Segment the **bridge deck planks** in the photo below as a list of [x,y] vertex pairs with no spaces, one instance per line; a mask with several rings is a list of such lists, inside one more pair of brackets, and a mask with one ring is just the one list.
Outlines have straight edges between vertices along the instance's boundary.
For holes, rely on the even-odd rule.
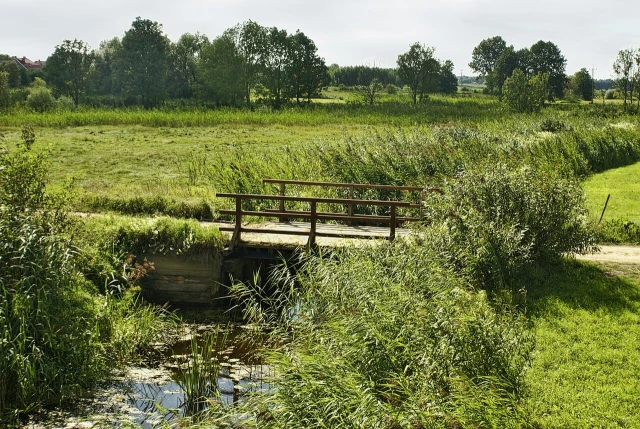
[[[292,248],[306,245],[311,225],[307,222],[263,222],[263,223],[247,225],[245,226],[255,229],[274,231],[261,233],[243,232],[239,246],[254,247]],[[374,245],[382,239],[387,239],[389,235],[389,227],[361,226],[355,226],[318,223],[316,244],[323,247],[343,247],[349,245],[361,246]],[[409,229],[399,227],[396,231],[396,237],[405,237],[411,234]],[[323,237],[322,234],[343,234],[348,237]],[[234,224],[226,223],[212,223],[211,226],[229,226]],[[223,231],[224,236],[231,239],[232,233]],[[287,232],[299,232],[300,235],[284,234]],[[284,232],[279,235],[277,231]]]

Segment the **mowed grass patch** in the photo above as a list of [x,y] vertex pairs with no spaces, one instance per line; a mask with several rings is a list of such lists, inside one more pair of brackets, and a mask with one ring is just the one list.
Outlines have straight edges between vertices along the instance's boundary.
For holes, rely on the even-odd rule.
[[610,264],[596,265],[566,260],[562,265],[552,268],[537,285],[529,289],[530,307],[537,345],[528,379],[530,390],[528,400],[533,427],[552,428],[576,428],[587,427],[610,428],[640,428],[640,296],[640,269],[636,266]]
[[640,162],[628,166],[609,170],[599,174],[594,175],[585,181],[584,186],[587,199],[587,206],[594,219],[599,219],[607,197],[610,193],[611,195],[603,220],[613,220],[622,219],[629,220],[636,223],[640,223]]
[[[265,152],[276,149],[342,141],[345,135],[357,135],[368,127],[364,126],[325,125],[321,127],[273,125],[260,126],[228,124],[214,127],[186,127],[180,128],[133,126],[97,126],[54,128],[35,128],[36,138],[35,149],[49,152],[49,176],[53,185],[59,185],[71,177],[81,193],[122,197],[157,196],[171,197],[184,201],[213,198],[215,191],[210,183],[189,177],[193,162],[206,163],[212,166],[233,156],[239,150],[243,152]],[[2,140],[11,148],[20,142],[20,128],[5,128],[0,130]]]

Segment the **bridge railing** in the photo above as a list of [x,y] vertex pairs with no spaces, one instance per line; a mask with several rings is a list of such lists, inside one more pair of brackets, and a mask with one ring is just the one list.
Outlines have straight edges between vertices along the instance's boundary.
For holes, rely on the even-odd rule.
[[[241,240],[242,232],[269,234],[309,235],[308,245],[314,245],[317,236],[330,237],[360,237],[367,234],[360,231],[350,233],[347,229],[340,232],[317,231],[317,222],[326,220],[377,224],[382,223],[389,223],[389,239],[394,240],[396,236],[396,229],[399,223],[418,220],[421,218],[397,216],[398,208],[420,208],[422,204],[405,201],[391,201],[333,198],[304,197],[280,195],[218,193],[216,197],[235,198],[235,210],[221,210],[219,214],[235,216],[235,227],[220,227],[221,231],[234,231],[231,243],[232,248]],[[244,216],[268,217],[303,219],[310,222],[310,228],[306,232],[277,229],[251,228],[241,225]],[[247,200],[266,200],[280,202],[281,211],[269,210],[260,211],[243,209],[242,202]],[[388,207],[390,211],[390,216],[353,214],[353,206],[377,206]],[[349,213],[318,212],[318,204],[325,204],[346,205],[350,207]],[[283,209],[285,202],[301,202],[310,204],[310,211],[297,210],[295,211]]]
[[[292,185],[308,187],[333,188],[342,188],[348,190],[348,200],[354,200],[355,190],[360,189],[411,192],[420,192],[420,202],[424,201],[424,194],[430,190],[434,190],[434,188],[428,188],[412,186],[399,186],[391,185],[369,184],[344,183],[336,182],[304,181],[295,180],[273,179],[263,179],[263,183],[275,184],[279,185],[279,196],[286,196],[286,185]],[[347,203],[348,211],[349,216],[353,216],[355,203]],[[287,211],[285,208],[285,201],[281,200],[279,204],[279,211],[283,213]],[[282,216],[279,221],[285,221],[289,218]],[[422,218],[422,205],[419,206],[420,216]],[[352,224],[349,220],[348,224]]]

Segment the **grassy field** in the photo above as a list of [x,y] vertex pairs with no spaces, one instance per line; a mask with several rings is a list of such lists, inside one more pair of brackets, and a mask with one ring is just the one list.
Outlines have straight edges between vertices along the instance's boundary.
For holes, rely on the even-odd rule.
[[561,265],[539,275],[544,276],[529,289],[530,317],[533,322],[536,341],[536,348],[528,378],[530,386],[528,411],[537,427],[546,428],[640,428],[640,341],[640,265],[627,265],[609,264],[595,265],[571,261],[566,261]]
[[610,193],[611,196],[605,213],[604,220],[620,219],[629,220],[633,222],[640,223],[640,162],[632,165],[606,171],[592,176],[585,181],[584,187],[587,198],[587,206],[595,220],[599,219],[607,197]]

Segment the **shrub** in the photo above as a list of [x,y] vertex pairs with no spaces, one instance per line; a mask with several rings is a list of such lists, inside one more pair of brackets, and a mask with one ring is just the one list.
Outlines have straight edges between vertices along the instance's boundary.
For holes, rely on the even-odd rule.
[[431,228],[443,229],[448,232],[430,239],[443,255],[448,255],[449,263],[476,285],[491,289],[507,286],[522,267],[529,263],[539,263],[556,258],[565,253],[588,251],[593,248],[595,239],[587,224],[588,212],[583,208],[584,196],[579,184],[573,180],[561,178],[557,172],[534,169],[526,166],[511,170],[502,164],[485,166],[476,171],[467,171],[459,174],[455,180],[445,182],[441,193],[431,193],[425,201],[425,214]]
[[72,98],[64,95],[61,95],[55,102],[55,106],[57,110],[62,112],[75,110],[76,108]]
[[7,411],[28,411],[39,403],[54,400],[62,401],[90,384],[102,369],[95,327],[95,315],[90,286],[79,277],[74,267],[74,248],[60,233],[65,221],[61,209],[45,193],[43,157],[30,153],[26,146],[21,146],[14,153],[0,152],[0,243],[0,313],[0,357],[0,422]]
[[394,85],[390,83],[386,85],[385,89],[387,94],[392,95],[393,95],[397,94],[398,90],[398,88]]
[[54,104],[54,99],[49,89],[45,87],[40,86],[36,86],[29,89],[29,93],[26,100],[28,106],[32,109],[37,112],[42,113],[50,109]]
[[610,89],[606,91],[605,95],[605,99],[609,100],[613,100],[614,99],[616,94],[615,90]]

